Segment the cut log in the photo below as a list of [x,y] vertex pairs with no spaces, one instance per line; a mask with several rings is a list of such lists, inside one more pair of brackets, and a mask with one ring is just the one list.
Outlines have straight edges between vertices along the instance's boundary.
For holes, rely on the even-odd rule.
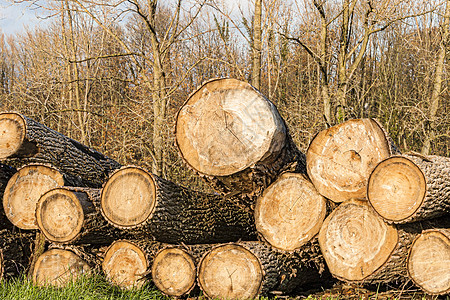
[[253,215],[244,208],[242,208],[223,196],[206,194],[188,189],[153,175],[138,167],[128,166],[116,171],[109,179],[102,190],[101,199],[101,211],[105,218],[114,226],[121,229],[128,229],[136,233],[141,232],[161,242],[174,244],[179,243],[191,244],[210,243],[243,240],[254,240],[256,236]]
[[4,229],[0,231],[0,279],[10,279],[24,274],[29,266],[29,260],[31,252],[32,236],[30,233],[11,232],[10,230]]
[[183,249],[175,247],[168,247],[159,251],[154,257],[151,270],[152,280],[156,287],[164,294],[171,297],[179,297],[188,294],[194,288],[196,281],[196,267],[195,258]]
[[104,219],[99,210],[95,206],[100,204],[100,189],[86,188],[63,187],[53,189],[44,194],[37,203],[36,214],[36,221],[39,228],[49,241],[59,243],[108,245],[118,239],[131,238],[130,233],[122,231],[112,226]]
[[321,250],[332,275],[343,281],[372,284],[403,283],[410,281],[407,272],[407,258],[409,249],[415,237],[425,228],[431,228],[439,224],[450,224],[449,220],[443,218],[420,223],[414,223],[396,227],[385,222],[366,201],[352,199],[343,203],[328,216],[323,224],[318,236]]
[[297,165],[297,169],[305,171],[305,157],[294,144],[289,134],[284,121],[274,105],[256,89],[249,84],[235,79],[215,79],[206,83],[190,95],[185,103],[178,112],[176,120],[176,143],[182,158],[190,167],[210,181],[217,190],[224,193],[239,192],[248,197],[247,201],[253,204],[252,199],[260,194],[280,173]]
[[120,164],[104,155],[77,142],[31,119],[16,113],[0,113],[0,160],[5,160],[22,164],[37,163],[50,164],[62,172],[74,178],[78,178],[81,186],[95,187],[100,188],[103,183],[108,177],[109,173],[113,170],[120,168]]
[[307,168],[308,175],[316,188],[323,196],[335,202],[342,202],[354,198],[366,198],[366,187],[367,181],[372,171],[378,163],[395,153],[396,149],[379,123],[372,119],[353,119],[319,132],[315,137],[310,144],[306,154]]
[[64,287],[69,283],[76,280],[81,277],[91,273],[92,267],[78,255],[71,251],[60,249],[50,249],[42,254],[37,260],[32,273],[32,281],[39,286],[47,286]]
[[6,215],[12,224],[22,229],[38,229],[35,215],[36,205],[40,197],[49,190],[66,184],[65,179],[61,173],[55,169],[44,165],[28,165],[18,170],[11,178],[8,183],[3,196],[3,206]]
[[[17,171],[15,168],[6,165],[0,164],[0,199],[3,199],[4,192],[6,188],[7,184],[10,179]],[[12,229],[13,225],[6,216],[5,211],[3,208],[3,204],[2,202],[0,209],[0,229]]]
[[408,271],[409,275],[415,284],[428,294],[438,295],[442,295],[450,293],[450,229],[431,229],[425,231],[416,238],[411,247],[408,259]]
[[319,194],[311,182],[303,174],[293,173],[284,173],[271,185],[265,190],[262,196],[257,199],[255,209],[255,222],[258,232],[262,235],[263,239],[276,248],[283,250],[295,250],[310,240],[318,233],[326,215],[327,209],[327,202],[325,198]]
[[420,155],[414,155],[394,156],[379,163],[373,171],[368,181],[367,194],[369,202],[373,207],[387,222],[398,223],[402,223],[413,222],[437,217],[450,212],[450,158],[435,156],[426,156]]
[[122,288],[126,289],[139,288],[143,286],[147,281],[148,270],[155,254],[162,247],[160,243],[156,242],[140,240],[142,241],[119,240],[112,243],[110,247],[106,251],[102,265],[102,269],[105,274],[108,281]]
[[213,299],[251,299],[271,293],[278,294],[288,293],[299,286],[320,280],[320,273],[324,268],[324,263],[316,238],[312,241],[302,246],[299,250],[292,252],[278,252],[263,242],[250,242],[219,245],[210,251],[201,259],[197,274],[199,286],[207,297]]

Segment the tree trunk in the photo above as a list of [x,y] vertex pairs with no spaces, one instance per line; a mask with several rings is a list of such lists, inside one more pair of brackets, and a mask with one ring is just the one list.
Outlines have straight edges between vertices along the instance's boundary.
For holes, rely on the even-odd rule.
[[257,242],[235,243],[219,245],[207,253],[201,260],[198,269],[198,283],[207,297],[215,299],[251,299],[271,293],[277,294],[288,293],[298,286],[320,280],[320,274],[324,269],[324,262],[316,239],[312,241],[302,246],[299,250],[292,252],[277,252],[265,243]]
[[394,153],[398,151],[392,143],[379,123],[372,119],[353,119],[319,132],[314,138],[308,147],[306,158],[308,175],[319,193],[331,200],[335,202],[341,202],[353,198],[366,198],[366,182],[373,169],[381,161],[389,157]]
[[54,248],[56,249],[51,249],[43,253],[37,260],[31,276],[33,283],[39,286],[47,286],[64,287],[72,281],[76,280],[82,276],[91,273],[92,268],[86,260],[82,258],[71,250],[62,249]]
[[414,240],[409,253],[407,266],[409,275],[415,284],[428,294],[439,295],[450,293],[450,270],[449,266],[450,254],[450,228],[432,229],[424,231]]
[[100,202],[100,189],[65,187],[53,189],[43,195],[37,203],[36,214],[37,225],[48,240],[52,242],[67,244],[91,244],[104,245],[109,244],[118,239],[131,237],[129,233],[120,230],[110,225],[104,218],[96,207]]
[[158,241],[168,243],[181,243],[192,244],[224,242],[222,241],[253,240],[256,236],[256,232],[253,215],[223,196],[206,194],[185,188],[151,174],[140,168],[129,166],[116,171],[106,183],[102,190],[101,201],[101,211],[105,218],[114,226],[121,229],[127,229],[136,233],[141,232],[145,235],[154,237]]
[[294,144],[289,134],[284,121],[273,104],[249,84],[233,79],[219,79],[207,82],[190,96],[187,101],[178,112],[176,124],[176,138],[177,146],[182,157],[189,166],[212,183],[217,190],[223,193],[241,193],[246,205],[253,205],[255,198],[282,172],[294,167],[304,172],[304,154],[299,151]]
[[[7,184],[10,179],[17,171],[15,168],[6,165],[0,164],[0,199],[3,199],[4,192],[6,188]],[[12,229],[13,225],[6,216],[5,211],[3,207],[3,201],[0,208],[0,229]]]
[[24,233],[18,232],[14,233],[8,230],[4,229],[0,231],[0,279],[10,279],[24,274],[29,266],[29,260],[31,252],[32,236],[30,233]]
[[367,194],[370,203],[374,208],[386,221],[394,223],[405,223],[438,217],[447,213],[450,211],[450,158],[435,156],[426,156],[418,154],[411,154],[402,156],[394,156],[385,160],[376,166],[371,175],[368,182]]
[[276,248],[283,250],[294,250],[300,247],[311,239],[318,233],[326,215],[327,209],[327,202],[325,198],[319,194],[313,185],[304,174],[292,173],[284,173],[271,185],[265,190],[262,196],[257,199],[255,210],[255,224],[259,234],[262,235],[263,239]]
[[3,196],[3,206],[6,216],[12,224],[22,229],[38,229],[36,222],[36,205],[42,195],[51,189],[64,185],[69,182],[65,176],[55,169],[44,165],[27,165],[17,171],[11,178],[8,183]]
[[261,53],[262,49],[261,45],[262,27],[261,29],[262,15],[262,0],[255,0],[255,6],[253,24],[252,50],[252,68],[251,83],[256,89],[260,90],[261,78]]
[[161,243],[145,240],[136,241],[126,240],[119,240],[112,243],[106,252],[102,264],[102,269],[105,274],[108,281],[124,289],[141,288],[147,281],[148,270],[154,257],[158,250],[162,247]]
[[31,119],[16,113],[0,113],[0,132],[4,132],[0,137],[0,160],[4,160],[22,165],[30,163],[39,163],[50,164],[71,177],[78,178],[81,184],[79,185],[99,188],[107,178],[110,172],[116,169],[120,168],[120,164],[98,152],[83,145]]
[[366,201],[352,199],[343,203],[328,216],[321,229],[318,237],[321,249],[329,269],[333,276],[343,281],[373,284],[404,283],[409,280],[406,266],[409,249],[415,237],[425,228],[431,228],[439,224],[450,224],[449,220],[441,219],[419,223],[407,224],[400,227],[395,227],[384,222],[382,218],[372,209]]

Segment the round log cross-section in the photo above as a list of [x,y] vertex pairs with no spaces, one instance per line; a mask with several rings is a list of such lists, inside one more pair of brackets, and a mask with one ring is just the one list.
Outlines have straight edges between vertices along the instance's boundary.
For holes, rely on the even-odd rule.
[[169,247],[158,252],[154,258],[151,271],[153,281],[157,288],[165,294],[174,297],[179,297],[190,292],[194,286],[196,281],[196,268],[194,258],[188,253],[185,250],[177,248]]
[[178,113],[176,123],[176,140],[179,151],[186,163],[199,173],[206,176],[221,193],[238,192],[247,195],[256,195],[276,178],[276,176],[294,162],[301,161],[304,168],[304,154],[300,153],[293,143],[282,118],[274,105],[256,89],[249,84],[235,79],[215,79],[206,83],[193,93],[189,97]]
[[319,239],[320,247],[331,273],[336,277],[348,281],[363,281],[375,272],[389,260],[398,242],[398,236],[397,231],[393,226],[386,223],[373,210],[365,201],[350,200],[342,204],[329,215],[323,224],[319,234]]
[[319,194],[313,185],[303,174],[291,173],[284,173],[271,185],[265,190],[262,196],[257,199],[255,209],[255,222],[258,232],[262,235],[264,239],[274,247],[283,250],[295,250],[310,240],[318,233],[326,215],[327,207],[327,202],[325,198]]
[[391,155],[393,147],[390,143],[382,127],[374,119],[353,119],[319,132],[309,145],[306,157],[308,174],[317,190],[325,197],[335,202],[342,202],[354,198],[366,198],[366,184],[370,174],[377,164]]
[[149,263],[145,252],[138,246],[134,243],[124,240],[120,240],[113,243],[108,249],[105,254],[102,266],[103,271],[106,275],[107,279],[114,284],[122,288],[129,289],[142,287],[146,281],[145,276],[146,272],[149,267]]
[[369,178],[367,189],[367,196],[370,203],[373,207],[386,221],[394,223],[405,223],[434,218],[446,214],[450,209],[450,158],[435,156],[411,155],[405,155],[401,156],[393,156],[379,163],[375,168]]
[[38,229],[35,215],[36,209],[36,205],[41,196],[49,190],[59,186],[63,186],[65,182],[62,174],[56,170],[50,167],[42,165],[29,165],[22,168],[12,176],[8,183],[3,196],[3,207],[8,218],[14,225],[22,229]]
[[411,247],[408,259],[408,271],[409,275],[416,285],[429,294],[442,295],[450,293],[450,229],[431,229],[425,231],[416,238]]
[[57,249],[52,249],[43,253],[37,260],[33,269],[32,278],[34,283],[40,286],[50,285],[53,286],[62,287],[66,286],[69,282],[74,281],[83,275],[91,272],[91,267],[82,259],[76,254],[69,250]]
[[26,130],[25,123],[23,119],[19,114],[11,113],[2,113],[0,116],[0,159],[8,157],[13,155],[17,153],[22,146],[24,139],[26,135]]

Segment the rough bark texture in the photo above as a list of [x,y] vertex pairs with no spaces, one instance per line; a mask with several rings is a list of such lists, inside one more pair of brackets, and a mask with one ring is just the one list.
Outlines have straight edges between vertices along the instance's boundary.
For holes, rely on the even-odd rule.
[[[7,184],[10,179],[17,171],[15,168],[6,165],[0,164],[0,199],[3,199],[4,192],[6,188]],[[6,216],[5,211],[3,207],[3,202],[2,200],[0,207],[0,229],[12,229],[13,225]]]
[[206,83],[190,95],[177,114],[176,135],[177,146],[182,157],[189,166],[211,183],[216,190],[225,194],[239,194],[244,205],[252,206],[256,197],[283,171],[296,169],[305,173],[305,155],[298,150],[289,134],[284,121],[279,114],[274,105],[257,90],[247,83],[232,79],[216,79]]
[[0,141],[9,146],[5,149],[0,147],[0,160],[5,160],[12,165],[16,164],[21,166],[25,164],[34,163],[39,163],[50,164],[62,172],[72,177],[79,179],[82,186],[86,186],[99,188],[108,177],[109,173],[114,170],[120,168],[120,164],[104,155],[41,124],[31,119],[16,113],[2,113],[0,116],[0,130],[7,132],[0,137]]
[[306,157],[308,175],[318,191],[327,198],[335,202],[342,202],[354,198],[366,198],[366,183],[372,171],[379,162],[389,157],[397,150],[392,144],[385,131],[378,122],[372,119],[353,119],[345,122],[322,131],[317,134],[309,146]]
[[258,197],[255,208],[255,222],[258,232],[263,238],[266,241],[274,247],[283,250],[295,250],[310,240],[318,233],[327,213],[327,200],[321,195],[317,191],[313,185],[304,174],[292,173],[284,173],[271,185],[265,190],[262,196]]
[[28,270],[32,246],[32,235],[29,233],[13,232],[6,229],[0,230],[0,279],[10,279],[23,274]]
[[12,224],[22,229],[38,229],[35,215],[36,205],[40,197],[49,190],[59,186],[62,186],[68,183],[65,177],[57,170],[51,167],[43,165],[32,164],[23,167],[16,172],[9,181],[5,190],[3,198],[3,206],[6,215]]
[[374,208],[386,221],[399,224],[413,222],[438,217],[450,212],[450,158],[435,156],[426,156],[418,154],[409,154],[411,155],[394,156],[381,162],[373,171],[368,181],[367,193],[369,201]]
[[256,231],[253,219],[253,215],[223,196],[206,194],[188,189],[153,175],[137,167],[126,167],[119,170],[112,175],[102,190],[101,203],[101,212],[112,225],[122,229],[128,229],[136,233],[141,232],[145,235],[152,236],[158,241],[168,243],[182,243],[189,244],[212,243],[242,240],[252,240],[256,238]]
[[319,280],[325,267],[316,238],[297,250],[292,252],[280,252],[261,242],[245,242],[219,245],[210,250],[202,259],[198,268],[198,284],[208,298],[244,299],[250,299],[271,293],[277,295],[290,292],[296,287]]
[[130,238],[132,233],[125,232],[110,225],[101,214],[99,208],[101,190],[90,188],[62,187],[53,189],[43,195],[37,203],[36,214],[37,225],[49,241],[58,243],[110,245],[114,240]]
[[409,275],[415,284],[428,294],[439,295],[450,293],[450,269],[449,265],[450,257],[450,229],[441,228],[439,229],[430,229],[423,232],[415,239],[410,249],[407,266]]
[[409,281],[406,264],[409,249],[415,237],[425,228],[431,228],[440,224],[450,224],[445,218],[416,223],[395,226],[385,223],[379,215],[370,207],[366,201],[351,200],[341,204],[325,221],[319,234],[320,247],[332,275],[341,280],[349,282],[356,282],[366,284],[404,283]]

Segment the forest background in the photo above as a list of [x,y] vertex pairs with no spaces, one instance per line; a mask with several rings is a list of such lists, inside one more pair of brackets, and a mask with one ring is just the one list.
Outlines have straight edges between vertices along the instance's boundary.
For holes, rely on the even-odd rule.
[[176,113],[191,92],[206,80],[219,77],[231,77],[250,82],[277,106],[298,146],[305,151],[317,131],[351,118],[378,118],[401,150],[450,156],[450,97],[448,87],[448,73],[450,0],[255,0],[243,3],[235,2],[237,9],[230,11],[229,3],[212,0],[58,0],[28,2],[46,11],[46,25],[7,35],[0,33],[0,110],[20,112],[123,163],[142,166],[156,174],[194,188],[203,186],[194,173],[184,166],[176,151],[174,133]]

